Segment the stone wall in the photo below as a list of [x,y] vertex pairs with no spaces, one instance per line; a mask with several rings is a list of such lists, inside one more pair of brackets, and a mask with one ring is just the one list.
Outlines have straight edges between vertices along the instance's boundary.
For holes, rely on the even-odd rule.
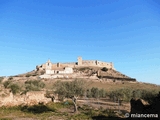
[[[0,106],[8,106],[23,105],[34,105],[39,103],[43,103],[45,104],[49,102],[51,102],[51,98],[46,98],[45,96],[46,92],[44,91],[34,91],[30,92],[27,92],[26,95],[13,95],[11,92],[8,96],[4,97],[0,97]],[[55,102],[59,101],[58,100],[58,96],[55,96],[56,98]]]
[[55,68],[55,70],[47,69],[46,70],[46,74],[60,74],[58,73],[63,74],[68,74],[73,73],[73,68],[71,67],[64,67],[66,68],[62,69]]
[[112,62],[108,63],[110,62],[104,62],[96,60],[82,60],[82,57],[78,57],[78,61],[76,62],[62,63],[51,63],[51,62],[49,59],[45,64],[39,65],[41,66],[36,66],[37,71],[39,69],[52,70],[56,70],[58,68],[72,67],[73,68],[83,66],[92,66],[105,67],[109,68],[114,69],[113,63]]
[[46,74],[55,74],[55,71],[53,70],[46,70]]
[[113,64],[111,63],[104,62],[95,60],[83,60],[82,63],[81,67],[82,66],[97,66],[102,67],[113,68]]

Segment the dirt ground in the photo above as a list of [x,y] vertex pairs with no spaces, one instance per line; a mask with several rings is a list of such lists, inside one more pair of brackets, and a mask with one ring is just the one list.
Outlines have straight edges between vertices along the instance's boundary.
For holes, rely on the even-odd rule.
[[123,103],[123,101],[121,105],[120,106],[118,102],[114,102],[107,99],[100,99],[102,100],[98,99],[86,99],[84,100],[78,100],[78,104],[83,105],[88,105],[96,109],[102,108],[105,109],[111,109],[117,111],[126,112],[126,113],[130,112],[130,103]]

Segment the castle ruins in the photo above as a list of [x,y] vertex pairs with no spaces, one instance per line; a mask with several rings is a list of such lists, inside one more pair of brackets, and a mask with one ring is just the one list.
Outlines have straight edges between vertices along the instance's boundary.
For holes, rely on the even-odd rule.
[[45,70],[46,72],[46,74],[54,74],[61,73],[59,74],[68,73],[73,73],[73,69],[71,68],[82,67],[87,67],[91,66],[96,67],[105,67],[110,69],[114,69],[113,64],[112,62],[108,63],[109,62],[104,62],[96,60],[82,60],[82,57],[78,57],[78,61],[77,62],[61,63],[53,63],[49,60],[45,63],[41,65],[37,66],[36,67],[37,70]]

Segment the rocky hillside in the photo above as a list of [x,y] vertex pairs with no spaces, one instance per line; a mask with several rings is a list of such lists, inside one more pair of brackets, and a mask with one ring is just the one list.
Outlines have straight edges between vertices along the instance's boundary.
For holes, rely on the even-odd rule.
[[81,68],[77,68],[73,71],[78,72],[80,72],[84,74],[84,73],[89,76],[91,76],[96,75],[98,78],[106,80],[114,80],[129,81],[136,81],[136,79],[126,76],[128,75],[123,74],[120,72],[113,69],[108,69],[104,67],[105,68],[95,67],[79,67]]
[[[82,78],[99,79],[115,81],[136,81],[136,79],[126,76],[128,75],[122,74],[122,73],[118,71],[113,69],[109,69],[104,67],[103,68],[99,67],[80,67],[76,68],[73,68],[74,72],[74,73],[67,75],[68,78]],[[36,79],[34,78],[39,78],[39,76],[45,74],[45,70],[33,70],[33,71],[22,74],[17,75],[8,77],[11,79],[21,79],[19,78],[24,79],[32,78]]]

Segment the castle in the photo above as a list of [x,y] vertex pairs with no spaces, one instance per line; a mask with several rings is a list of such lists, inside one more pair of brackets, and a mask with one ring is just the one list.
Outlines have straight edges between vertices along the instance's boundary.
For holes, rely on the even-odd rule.
[[36,67],[37,70],[45,70],[46,74],[68,74],[73,73],[73,68],[80,67],[86,67],[90,66],[97,67],[105,67],[110,69],[114,69],[113,64],[112,62],[108,63],[109,62],[104,62],[96,60],[82,60],[82,57],[78,57],[78,61],[77,62],[63,63],[51,63],[51,61],[49,60],[45,63],[41,65],[37,66]]

